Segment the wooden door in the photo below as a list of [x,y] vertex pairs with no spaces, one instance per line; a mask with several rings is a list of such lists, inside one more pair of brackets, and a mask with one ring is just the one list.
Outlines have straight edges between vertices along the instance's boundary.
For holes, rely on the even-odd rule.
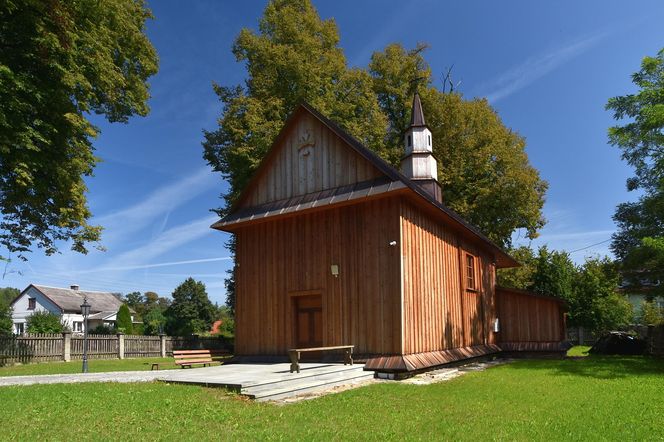
[[303,348],[320,347],[323,345],[322,332],[323,328],[322,323],[322,304],[321,295],[310,295],[306,296],[298,296],[294,298],[295,304],[295,328],[296,334],[295,339],[297,348]]

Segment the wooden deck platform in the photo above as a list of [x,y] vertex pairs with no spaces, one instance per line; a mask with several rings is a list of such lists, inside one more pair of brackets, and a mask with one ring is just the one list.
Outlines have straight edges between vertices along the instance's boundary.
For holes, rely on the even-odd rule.
[[177,370],[163,371],[159,380],[171,383],[193,384],[202,386],[227,388],[240,394],[259,401],[276,400],[327,389],[336,386],[357,383],[374,378],[373,372],[364,371],[362,364],[351,365],[318,363],[301,363],[300,373],[290,373],[290,363],[276,363],[274,364],[229,364],[215,367],[199,368],[187,370]]

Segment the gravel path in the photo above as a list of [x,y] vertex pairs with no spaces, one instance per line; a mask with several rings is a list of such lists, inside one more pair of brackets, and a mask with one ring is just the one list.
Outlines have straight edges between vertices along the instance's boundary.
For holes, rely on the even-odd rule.
[[63,374],[47,375],[18,376],[0,377],[0,387],[5,386],[13,386],[43,384],[74,383],[93,382],[117,382],[121,383],[144,382],[149,382],[168,378],[169,374],[165,371],[129,371],[127,372],[118,372]]

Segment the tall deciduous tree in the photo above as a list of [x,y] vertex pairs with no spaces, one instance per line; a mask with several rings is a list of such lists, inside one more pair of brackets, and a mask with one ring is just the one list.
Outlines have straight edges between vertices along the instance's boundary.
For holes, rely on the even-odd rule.
[[381,108],[388,117],[387,152],[391,154],[387,159],[396,164],[403,150],[403,134],[409,122],[413,92],[418,88],[427,122],[433,134],[433,149],[438,161],[438,177],[442,186],[444,203],[463,216],[499,245],[510,246],[513,231],[524,228],[527,237],[534,238],[544,223],[542,212],[547,183],[541,179],[537,170],[530,165],[525,149],[525,139],[505,126],[493,108],[484,99],[464,100],[459,93],[444,93],[431,84],[431,71],[423,57],[425,46],[421,45],[410,51],[395,43],[381,52],[374,53],[369,68],[374,80],[374,86]]
[[92,139],[99,133],[86,117],[87,113],[103,114],[111,122],[126,122],[131,115],[147,115],[148,86],[146,80],[157,71],[157,56],[145,33],[145,21],[152,16],[142,0],[89,0],[73,1],[13,0],[0,4],[0,245],[23,258],[34,245],[49,254],[57,252],[57,241],[71,241],[73,251],[86,252],[86,244],[100,240],[101,228],[87,223],[91,215],[86,199],[86,187],[83,178],[91,175],[98,160],[93,153]]
[[[464,101],[458,94],[443,94],[431,85],[431,73],[422,56],[424,44],[408,52],[398,45],[388,46],[384,52],[374,54],[369,70],[348,68],[340,43],[338,31],[334,20],[321,20],[309,0],[273,0],[267,5],[257,31],[243,29],[236,40],[233,51],[238,61],[245,62],[248,76],[244,84],[232,86],[213,85],[223,108],[218,129],[205,133],[204,159],[230,183],[229,191],[223,195],[224,206],[216,211],[222,215],[230,206],[266,153],[288,114],[300,101],[305,100],[335,121],[393,165],[397,166],[402,153],[402,136],[408,121],[413,92],[419,82],[428,122],[436,138],[436,153],[441,159],[439,172],[447,203],[501,244],[508,245],[513,231],[523,227],[532,238],[543,222],[541,211],[546,184],[528,162],[522,138],[504,126],[485,100]],[[234,307],[234,282],[230,272],[228,306]],[[233,241],[227,245],[234,251]]]
[[173,301],[167,310],[165,314],[167,321],[166,326],[167,330],[170,335],[186,335],[209,331],[216,315],[216,308],[210,301],[207,294],[205,286],[202,282],[196,281],[192,278],[188,278],[174,290],[172,295]]
[[654,57],[645,57],[641,64],[641,69],[632,75],[632,80],[639,90],[635,93],[611,98],[606,105],[607,110],[611,110],[616,120],[628,120],[626,124],[613,126],[609,130],[609,142],[622,150],[622,157],[635,171],[635,175],[626,182],[628,190],[640,189],[643,193],[638,201],[620,204],[617,208],[614,218],[618,227],[618,232],[613,236],[612,249],[623,265],[623,270],[628,278],[636,285],[642,280],[656,280],[661,274],[661,267],[654,266],[639,259],[651,252],[648,245],[643,243],[644,237],[664,238],[664,48]]

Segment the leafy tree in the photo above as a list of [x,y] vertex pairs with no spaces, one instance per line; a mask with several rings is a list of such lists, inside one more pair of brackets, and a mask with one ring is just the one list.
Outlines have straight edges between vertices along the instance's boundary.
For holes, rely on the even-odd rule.
[[499,269],[497,273],[497,284],[500,286],[527,290],[532,287],[535,270],[536,260],[533,250],[527,246],[520,246],[509,250],[510,255],[516,259],[522,266],[518,267],[505,269]]
[[12,311],[8,304],[0,303],[0,336],[5,335],[9,335],[13,333]]
[[166,322],[166,318],[160,309],[154,308],[145,315],[143,319],[143,333],[146,335],[158,335],[164,331]]
[[611,98],[606,105],[607,110],[612,110],[615,120],[627,120],[626,124],[613,126],[609,130],[609,142],[622,150],[622,157],[635,171],[635,176],[628,179],[627,184],[628,190],[639,190],[643,193],[636,202],[624,203],[619,205],[614,215],[619,231],[613,235],[612,250],[623,265],[623,270],[629,281],[638,286],[641,280],[655,281],[661,274],[661,267],[653,266],[657,261],[641,262],[640,258],[652,253],[652,247],[642,242],[646,237],[657,238],[664,238],[664,48],[654,57],[645,57],[641,64],[641,69],[632,75],[632,81],[639,88],[637,93]]
[[65,328],[61,321],[61,317],[51,312],[43,311],[38,311],[29,316],[26,321],[27,323],[26,331],[29,333],[62,333]]
[[539,248],[537,257],[535,259],[535,270],[533,276],[533,281],[529,289],[542,294],[559,297],[569,302],[573,299],[573,289],[577,272],[576,267],[569,257],[567,253],[563,251],[549,251],[545,245]]
[[442,187],[444,203],[463,216],[499,245],[510,246],[513,231],[524,228],[528,238],[534,238],[545,222],[541,211],[548,184],[541,179],[537,170],[530,165],[525,149],[525,139],[504,125],[495,111],[485,99],[464,100],[459,93],[444,93],[431,85],[431,72],[422,55],[425,46],[421,45],[410,51],[394,43],[381,52],[373,54],[369,68],[374,79],[374,86],[381,108],[388,118],[387,151],[390,155],[386,158],[396,165],[403,151],[403,135],[409,123],[412,98],[416,86],[413,80],[419,79],[418,88],[427,123],[432,132],[434,153],[438,159],[438,177]]
[[6,287],[4,288],[0,288],[0,305],[9,305],[13,300],[17,298],[21,291],[18,289],[10,287]]
[[172,295],[173,301],[165,313],[167,321],[166,328],[170,335],[186,335],[205,332],[209,331],[216,315],[216,310],[214,305],[210,301],[207,294],[205,286],[202,282],[196,281],[192,278],[188,278],[174,290]]
[[590,330],[595,332],[612,330],[617,327],[630,324],[633,319],[632,307],[624,296],[617,293],[619,278],[615,263],[606,258],[602,259],[596,258],[588,258],[579,270],[573,286],[573,296],[568,302],[570,307],[569,318],[570,325],[581,325]]
[[145,298],[140,292],[136,291],[128,293],[125,297],[125,301],[128,306],[135,311],[138,316],[140,317],[143,311],[145,304]]
[[651,301],[643,301],[641,304],[639,313],[638,318],[639,323],[646,325],[658,325],[664,323],[664,309],[660,308],[655,302]]
[[146,80],[157,72],[157,56],[145,33],[145,21],[152,16],[142,0],[93,0],[69,1],[13,0],[0,5],[0,178],[2,185],[0,192],[0,244],[23,259],[32,246],[43,248],[46,254],[56,253],[58,241],[71,241],[73,250],[86,253],[86,244],[100,240],[101,227],[88,224],[91,213],[87,205],[84,177],[91,175],[98,160],[93,153],[92,140],[99,132],[86,117],[90,113],[104,114],[109,122],[126,122],[131,115],[147,115],[148,86]]
[[133,334],[133,325],[131,315],[131,313],[127,304],[122,304],[117,313],[116,322],[116,327],[118,331],[128,334]]

